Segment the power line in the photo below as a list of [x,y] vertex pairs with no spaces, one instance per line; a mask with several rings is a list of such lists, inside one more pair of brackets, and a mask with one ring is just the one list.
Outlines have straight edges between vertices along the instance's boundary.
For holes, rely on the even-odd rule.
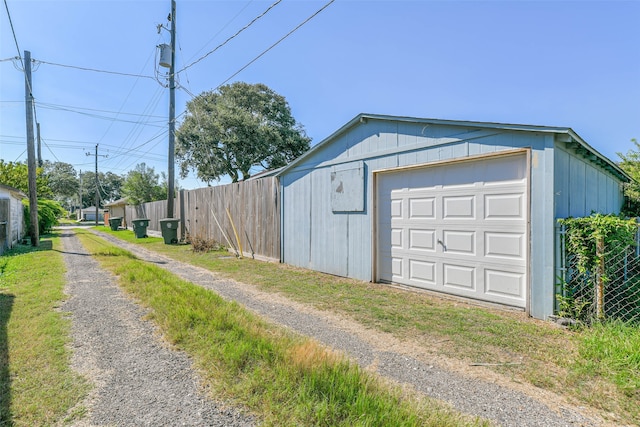
[[314,13],[284,36],[270,46],[261,53],[232,75],[216,87],[214,90],[216,90],[243,71],[284,40],[320,13],[336,0],[330,0],[321,8]]
[[153,76],[144,75],[120,72],[84,67],[55,63],[39,60],[35,60],[35,62],[42,64],[50,65],[73,69],[79,69],[77,70],[96,72],[110,74],[131,77],[141,78],[145,78],[155,80]]
[[[210,43],[220,34],[243,12],[252,4],[254,0],[249,0],[241,10],[232,18],[223,26],[222,26],[218,32],[213,35],[211,39],[206,42],[202,48],[195,52],[189,60],[190,62],[197,55],[206,48],[206,46]],[[187,61],[182,61],[185,63]]]
[[[122,103],[120,107],[119,111],[116,116],[119,116],[122,110],[126,104],[129,98],[140,80],[138,77],[134,82]],[[111,122],[101,137],[98,142],[102,142],[102,141],[109,132],[112,127],[114,122]],[[155,47],[151,54],[147,58],[143,66],[142,67],[141,72],[145,68],[151,58],[156,51]]]
[[52,150],[51,148],[46,142],[43,138],[40,138],[41,140],[47,148],[52,155],[56,160],[56,161],[60,162],[60,161],[56,155]]
[[[45,108],[55,110],[62,110],[75,112],[75,110],[84,110],[91,111],[114,114],[145,117],[162,119],[166,120],[165,116],[143,114],[109,110],[99,109],[86,107],[72,106],[60,104],[45,103],[41,102],[39,104],[40,108]],[[4,102],[9,103],[13,102],[17,103],[21,103],[24,101],[0,101],[0,103]]]
[[[135,121],[134,120],[118,119],[114,117],[101,115],[79,111],[63,108],[57,108],[41,107],[44,108],[51,109],[57,111],[63,111],[70,112],[78,114],[97,119],[105,120],[113,122],[131,123],[139,125],[140,121],[139,120]],[[163,126],[159,124],[153,124],[149,122],[145,123],[146,126],[161,127]],[[158,120],[157,123],[160,123],[164,121]]]
[[16,47],[18,54],[18,58],[19,58],[23,68],[24,70],[24,62],[22,58],[21,53],[15,32],[10,12],[8,7],[7,0],[4,0],[4,3],[7,14],[9,21],[13,37]]
[[265,15],[278,4],[283,0],[277,0],[272,4],[267,9],[238,31],[223,42],[207,53],[195,61],[185,66],[174,74],[178,74],[182,72],[201,61],[225,45],[244,31]]

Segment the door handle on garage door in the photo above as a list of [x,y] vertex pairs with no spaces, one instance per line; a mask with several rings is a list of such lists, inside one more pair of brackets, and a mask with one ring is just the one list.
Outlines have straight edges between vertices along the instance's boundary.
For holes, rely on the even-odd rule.
[[442,245],[443,249],[443,251],[446,251],[447,250],[445,245],[444,244],[442,240],[438,239],[437,242],[438,244]]

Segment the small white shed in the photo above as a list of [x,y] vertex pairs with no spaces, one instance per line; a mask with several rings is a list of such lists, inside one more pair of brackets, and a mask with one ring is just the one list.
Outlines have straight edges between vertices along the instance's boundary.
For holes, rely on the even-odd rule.
[[368,281],[400,284],[463,297],[521,308],[539,319],[553,314],[555,298],[555,225],[558,218],[589,215],[593,211],[604,213],[619,213],[623,203],[622,183],[629,179],[616,164],[600,154],[569,128],[442,120],[361,114],[279,172],[281,187],[282,261],[289,264]]
[[22,239],[25,234],[24,209],[22,201],[28,197],[21,191],[15,188],[6,185],[0,184],[0,255],[6,250],[13,247]]

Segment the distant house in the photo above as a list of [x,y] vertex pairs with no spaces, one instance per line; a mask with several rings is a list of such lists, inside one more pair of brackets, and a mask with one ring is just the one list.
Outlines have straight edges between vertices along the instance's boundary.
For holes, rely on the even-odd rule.
[[553,313],[556,280],[555,259],[555,225],[558,218],[587,216],[592,212],[619,213],[623,203],[622,185],[630,179],[616,164],[596,151],[570,128],[428,119],[361,114],[277,173],[281,187],[281,260],[288,264],[367,281],[400,284],[463,297],[521,308],[534,317],[545,318]]
[[122,198],[106,204],[105,206],[108,210],[108,214],[109,218],[119,217],[122,218],[121,225],[122,227],[127,228],[128,219],[126,216],[126,210],[127,202],[126,198]]
[[19,242],[25,234],[24,209],[21,200],[28,197],[21,191],[15,188],[6,185],[0,184],[0,255],[5,250],[11,248]]
[[[81,220],[86,221],[94,221],[96,220],[95,213],[96,215],[96,210],[95,206],[91,206],[86,208],[81,209]],[[98,212],[98,220],[99,222],[104,221],[104,217],[105,209],[99,207]]]

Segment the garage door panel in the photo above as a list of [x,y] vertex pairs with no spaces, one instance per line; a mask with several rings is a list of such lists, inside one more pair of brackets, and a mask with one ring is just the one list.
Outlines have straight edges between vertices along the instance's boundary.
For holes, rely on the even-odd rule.
[[525,297],[526,281],[525,283],[526,276],[522,273],[517,273],[488,269],[484,270],[485,293],[488,295],[493,295],[502,298],[512,299],[518,301],[524,301]]
[[392,249],[402,249],[403,247],[403,230],[401,229],[392,229],[391,232],[391,245]]
[[402,279],[403,275],[403,270],[404,258],[392,257],[391,269],[392,277],[395,280]]
[[409,229],[409,249],[411,250],[435,252],[436,248],[436,233],[435,229]]
[[476,291],[476,267],[465,265],[459,265],[444,263],[443,266],[443,285],[445,289],[448,288],[461,289],[465,291]]
[[437,264],[434,262],[425,261],[410,259],[409,262],[409,279],[413,282],[417,282],[419,286],[423,284],[428,285],[432,287],[436,285],[436,273]]
[[436,197],[427,197],[425,198],[409,198],[409,218],[414,219],[434,219],[436,216]]
[[494,258],[505,259],[515,259],[524,260],[525,254],[525,233],[493,232],[485,232],[484,235],[485,250],[484,251],[485,256]]
[[459,231],[443,230],[443,250],[448,253],[452,254],[475,255],[476,251],[476,240],[474,231]]
[[524,194],[520,193],[514,194],[497,194],[485,195],[484,203],[485,209],[485,219],[510,219],[523,220],[525,213]]
[[392,219],[397,218],[401,218],[403,217],[403,213],[402,204],[403,206],[402,200],[392,200],[391,203],[391,217]]
[[378,181],[377,197],[378,215],[378,280],[399,283],[457,295],[522,307],[526,306],[528,255],[528,228],[526,162],[525,155],[515,155],[380,174]]
[[464,196],[443,197],[442,205],[443,207],[443,213],[442,215],[443,219],[475,219],[475,195],[462,195]]

